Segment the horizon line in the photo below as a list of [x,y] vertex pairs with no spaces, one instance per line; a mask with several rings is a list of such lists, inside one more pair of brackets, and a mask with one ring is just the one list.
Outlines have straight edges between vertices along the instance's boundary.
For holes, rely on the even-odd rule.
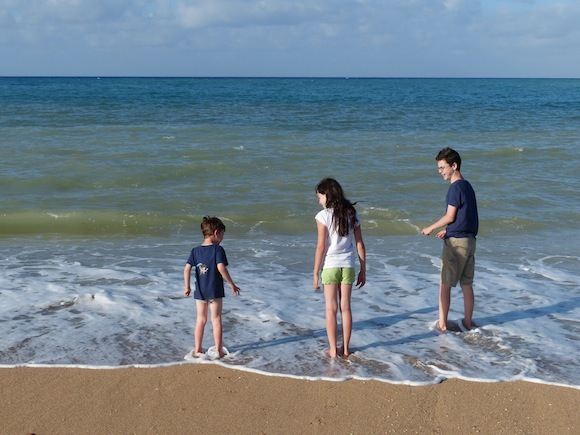
[[492,76],[488,77],[468,76],[255,76],[251,75],[245,76],[234,76],[216,75],[217,76],[195,75],[190,76],[184,75],[126,75],[0,75],[0,78],[88,78],[92,79],[111,78],[146,78],[185,79],[331,79],[346,80],[351,79],[355,80],[360,79],[432,79],[451,80],[455,79],[470,80],[480,80],[484,79],[501,80],[507,80],[511,79],[518,80],[534,80],[538,79],[553,80],[571,80],[580,79],[580,77],[555,77],[545,76],[531,77]]

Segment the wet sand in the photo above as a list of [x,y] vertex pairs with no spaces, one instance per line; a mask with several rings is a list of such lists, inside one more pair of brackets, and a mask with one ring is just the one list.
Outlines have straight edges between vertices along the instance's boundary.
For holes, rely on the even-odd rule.
[[449,380],[437,385],[414,387],[374,381],[312,381],[260,375],[209,364],[185,364],[172,367],[104,369],[53,368],[0,368],[0,434],[189,434],[193,433],[264,434],[326,433],[339,434],[410,433],[429,434],[433,433],[456,434],[478,433],[487,434],[553,434],[578,433],[580,429],[580,389],[553,386],[524,382],[485,383]]

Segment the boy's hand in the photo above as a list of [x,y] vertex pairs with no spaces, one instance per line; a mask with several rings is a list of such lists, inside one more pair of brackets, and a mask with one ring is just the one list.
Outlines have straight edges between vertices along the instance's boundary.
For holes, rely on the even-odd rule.
[[237,286],[236,285],[232,285],[232,294],[235,295],[240,295],[240,291],[241,289]]
[[436,235],[436,237],[440,239],[444,239],[446,235],[446,230],[443,230],[439,232]]

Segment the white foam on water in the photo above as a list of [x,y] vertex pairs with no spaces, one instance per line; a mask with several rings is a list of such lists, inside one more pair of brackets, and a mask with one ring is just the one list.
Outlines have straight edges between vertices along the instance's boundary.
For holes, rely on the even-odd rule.
[[[580,386],[580,368],[577,362],[580,310],[579,277],[570,271],[578,264],[578,257],[535,254],[525,256],[499,255],[482,248],[477,259],[475,320],[480,327],[468,333],[438,333],[429,329],[436,317],[439,270],[437,251],[421,237],[402,237],[390,240],[368,240],[368,284],[352,293],[353,320],[352,355],[348,360],[328,358],[323,293],[312,288],[311,275],[314,241],[277,238],[266,241],[252,240],[226,240],[224,244],[230,263],[230,272],[242,290],[241,296],[226,295],[223,314],[224,342],[230,354],[223,359],[195,358],[190,363],[213,363],[252,372],[308,379],[371,379],[413,385],[436,383],[448,377],[490,382],[521,379],[575,387]],[[2,260],[0,321],[4,332],[0,338],[0,365],[21,366],[139,367],[179,364],[193,345],[195,299],[183,297],[182,271],[190,246],[145,242],[92,243],[68,246],[46,240],[26,247],[4,247]],[[462,291],[453,289],[450,320],[462,319]],[[205,350],[213,345],[210,324],[203,339]]]

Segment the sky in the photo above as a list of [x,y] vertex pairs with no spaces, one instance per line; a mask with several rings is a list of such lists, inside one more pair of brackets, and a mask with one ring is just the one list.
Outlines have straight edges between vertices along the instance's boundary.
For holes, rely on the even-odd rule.
[[556,77],[580,78],[580,0],[217,0],[0,0],[0,76],[106,76],[349,77]]

